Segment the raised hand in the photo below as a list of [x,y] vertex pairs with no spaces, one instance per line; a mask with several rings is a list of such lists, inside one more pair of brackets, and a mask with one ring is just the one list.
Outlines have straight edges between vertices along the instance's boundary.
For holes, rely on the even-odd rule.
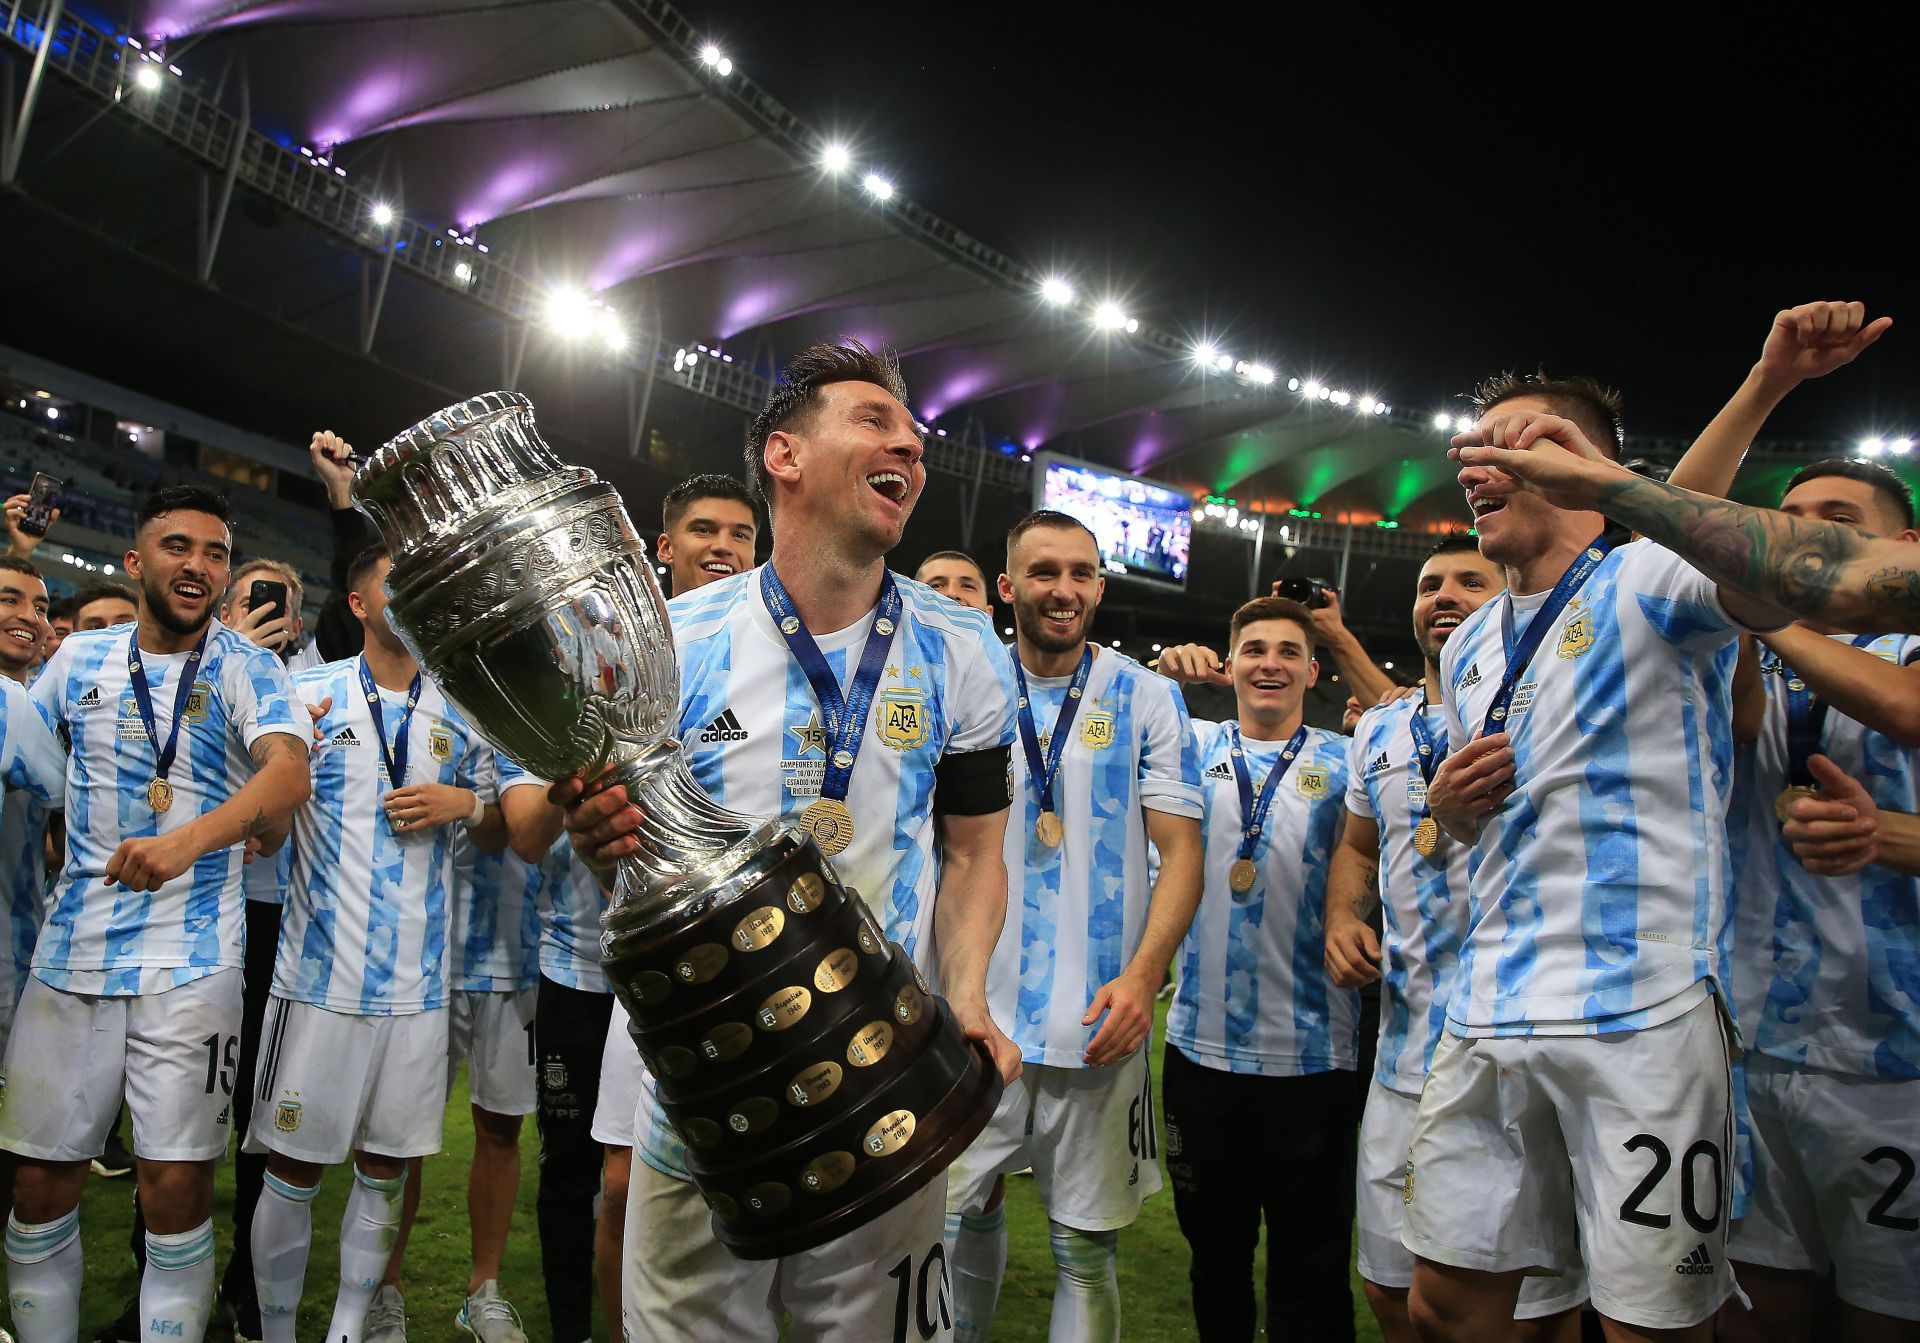
[[337,511],[352,507],[351,487],[355,469],[351,445],[330,429],[314,433],[310,445],[310,456],[316,471],[327,490],[330,506]]
[[1868,323],[1863,302],[1821,301],[1799,305],[1776,313],[1755,371],[1782,391],[1806,379],[1820,377],[1852,361],[1890,328],[1893,319],[1883,316]]
[[1182,684],[1206,683],[1211,684],[1231,684],[1231,679],[1218,655],[1203,645],[1185,644],[1164,649],[1154,665],[1161,674]]
[[[1572,422],[1562,417],[1522,412],[1453,436],[1448,455],[1461,463],[1460,484],[1481,495],[1530,490],[1555,506],[1567,510],[1591,509],[1610,483],[1638,478],[1604,456]],[[1490,468],[1496,475],[1491,481],[1483,474]]]

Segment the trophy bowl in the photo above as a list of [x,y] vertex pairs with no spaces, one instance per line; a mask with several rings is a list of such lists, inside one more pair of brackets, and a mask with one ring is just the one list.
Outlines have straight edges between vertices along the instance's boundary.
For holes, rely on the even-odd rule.
[[603,935],[604,965],[711,1216],[716,1236],[740,1258],[769,1259],[821,1245],[884,1213],[935,1178],[987,1124],[1003,1088],[986,1047],[963,1037],[946,1006],[813,843],[794,828],[720,808],[695,783],[678,740],[679,675],[665,606],[643,543],[615,491],[586,469],[562,464],[536,432],[532,404],[518,393],[493,392],[447,408],[389,441],[357,468],[353,494],[391,552],[389,621],[445,695],[506,755],[539,779],[584,775],[598,786],[622,785],[643,817],[638,852],[619,863]]

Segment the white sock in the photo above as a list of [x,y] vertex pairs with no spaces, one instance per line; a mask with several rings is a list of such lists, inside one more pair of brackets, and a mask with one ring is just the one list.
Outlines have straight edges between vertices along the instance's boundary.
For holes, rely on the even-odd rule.
[[210,1317],[214,1293],[214,1233],[211,1219],[186,1232],[166,1235],[146,1232],[147,1262],[140,1286],[139,1300],[146,1338],[181,1339],[185,1343],[196,1343],[203,1338]]
[[295,1343],[296,1314],[301,1299],[311,1242],[311,1204],[319,1187],[304,1188],[285,1182],[270,1172],[265,1175],[262,1192],[256,1206],[251,1234],[252,1258],[264,1343]]
[[4,1237],[9,1280],[9,1301],[15,1330],[21,1343],[73,1343],[78,1333],[83,1264],[76,1210],[61,1218],[45,1224],[23,1224],[10,1215]]
[[1117,1343],[1120,1337],[1120,1301],[1117,1280],[1117,1233],[1113,1231],[1093,1232],[1082,1231],[1049,1221],[1050,1244],[1056,1268],[1056,1284],[1048,1343]]
[[987,1343],[1007,1260],[1007,1239],[1004,1204],[980,1215],[948,1213],[946,1229],[953,1298],[955,1343]]
[[343,1217],[340,1244],[340,1280],[333,1318],[328,1330],[325,1343],[360,1343],[367,1311],[383,1277],[400,1224],[404,1175],[376,1180],[355,1168],[353,1185]]

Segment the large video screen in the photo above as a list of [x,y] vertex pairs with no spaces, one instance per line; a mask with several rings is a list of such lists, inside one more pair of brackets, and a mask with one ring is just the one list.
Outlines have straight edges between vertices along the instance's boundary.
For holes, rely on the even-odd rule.
[[1113,574],[1184,586],[1189,566],[1192,500],[1182,493],[1151,482],[1052,454],[1043,454],[1035,459],[1035,506],[1064,512],[1086,524],[1095,536],[1105,570]]

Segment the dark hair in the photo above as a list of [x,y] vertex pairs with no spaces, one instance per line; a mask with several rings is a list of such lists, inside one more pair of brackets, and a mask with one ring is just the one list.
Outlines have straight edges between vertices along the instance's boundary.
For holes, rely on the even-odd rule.
[[1479,550],[1479,541],[1477,536],[1466,531],[1448,531],[1427,553],[1426,559],[1471,551],[1477,554]]
[[0,570],[17,572],[40,581],[44,584],[45,580],[41,572],[27,560],[8,555],[0,555]]
[[768,438],[775,432],[786,431],[809,419],[821,404],[820,389],[839,382],[864,381],[881,386],[906,406],[907,392],[894,355],[890,352],[875,353],[853,339],[844,338],[838,343],[816,343],[795,357],[782,372],[781,377],[749,429],[744,456],[747,482],[755,496],[772,507],[770,484],[765,468],[764,454]]
[[364,580],[377,566],[380,562],[389,558],[390,554],[389,548],[383,543],[376,543],[366,547],[355,555],[346,571],[346,585],[349,592],[358,592]]
[[955,560],[964,562],[975,568],[980,573],[984,585],[986,581],[985,570],[972,556],[962,550],[949,549],[934,552],[924,557],[916,569],[916,575],[925,569],[928,564],[941,560]]
[[1857,458],[1841,458],[1835,457],[1815,462],[1800,469],[1788,480],[1781,497],[1804,483],[1820,478],[1839,477],[1867,484],[1882,494],[1892,505],[1906,528],[1915,526],[1915,508],[1913,492],[1899,475],[1883,464]]
[[110,599],[123,600],[138,607],[139,603],[136,593],[128,586],[112,580],[97,580],[79,589],[72,600],[72,615],[77,618],[80,610],[96,601]]
[[719,473],[703,473],[692,476],[675,486],[665,495],[662,506],[662,532],[670,532],[693,502],[708,498],[720,498],[742,503],[754,517],[756,529],[759,522],[754,497],[743,483],[733,476]]
[[1663,483],[1667,482],[1671,474],[1671,466],[1648,458],[1638,457],[1621,462],[1624,468],[1644,478]]
[[1604,454],[1617,460],[1624,444],[1620,393],[1585,375],[1554,379],[1542,367],[1530,376],[1507,371],[1481,382],[1470,396],[1479,417],[1507,400],[1530,396],[1546,400],[1555,412],[1574,422]]
[[1015,543],[1029,531],[1042,528],[1078,529],[1094,539],[1097,553],[1098,541],[1093,532],[1081,520],[1063,512],[1047,509],[1039,509],[1031,512],[1020,519],[1008,530],[1006,543],[1009,555]]
[[1299,602],[1283,597],[1267,596],[1253,599],[1240,606],[1231,617],[1229,635],[1229,656],[1237,645],[1239,634],[1246,625],[1267,620],[1284,619],[1298,624],[1303,632],[1309,657],[1316,655],[1316,630],[1310,610]]
[[149,495],[137,512],[135,527],[136,535],[152,519],[162,514],[175,511],[192,511],[208,514],[227,524],[230,520],[229,504],[225,495],[209,488],[192,485],[176,485],[160,488]]
[[77,606],[74,597],[60,597],[50,601],[47,612],[49,621],[64,619],[72,623]]

